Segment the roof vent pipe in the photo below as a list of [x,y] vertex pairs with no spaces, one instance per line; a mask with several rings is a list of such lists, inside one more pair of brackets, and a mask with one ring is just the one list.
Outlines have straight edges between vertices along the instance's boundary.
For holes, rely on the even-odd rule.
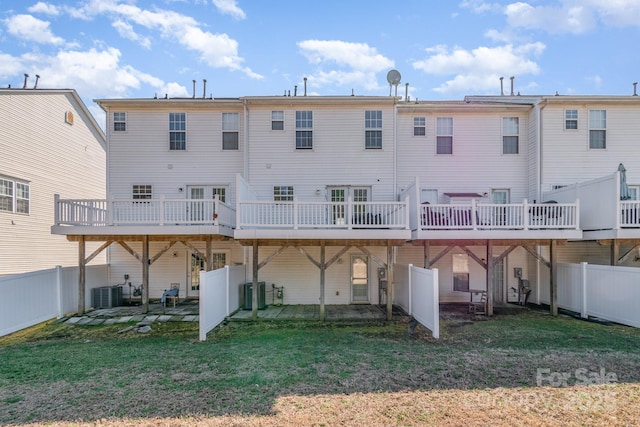
[[27,85],[27,81],[29,76],[30,75],[25,73],[24,76],[23,90],[24,89],[26,89]]
[[307,96],[307,77],[304,77],[304,96]]
[[37,87],[38,81],[40,77],[40,75],[36,74],[35,76],[36,78],[33,89],[36,89]]
[[633,92],[633,96],[638,96],[637,93],[637,88],[638,82],[634,82],[633,85],[634,89]]
[[511,88],[510,95],[513,96],[514,96],[514,81],[515,77],[513,76],[510,77],[511,83]]
[[504,96],[503,82],[504,78],[505,77],[500,77],[500,85],[501,91],[500,95],[503,96]]
[[409,83],[407,83],[409,82],[405,83],[405,102],[408,102],[409,100],[408,91],[409,87]]
[[297,96],[297,85],[295,85],[294,88],[294,97]]
[[203,79],[203,99],[206,98],[206,86],[207,80],[205,79]]
[[193,87],[192,94],[192,98],[195,99],[196,84],[196,80],[194,78],[192,81]]

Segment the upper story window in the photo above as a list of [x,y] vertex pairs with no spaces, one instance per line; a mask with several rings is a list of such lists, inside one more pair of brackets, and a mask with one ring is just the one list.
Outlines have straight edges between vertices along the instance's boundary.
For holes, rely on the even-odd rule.
[[438,117],[436,120],[436,154],[453,154],[453,117]]
[[365,111],[365,149],[382,149],[382,110],[373,110],[371,111]]
[[574,109],[568,109],[570,110],[565,110],[565,130],[577,130],[578,128],[578,110]]
[[519,154],[519,117],[503,117],[502,122],[503,144],[503,154]]
[[279,130],[284,130],[284,111],[279,110],[277,111],[272,111],[271,114],[271,129],[274,130],[281,131]]
[[170,150],[186,150],[186,113],[169,113],[169,134]]
[[425,136],[426,134],[426,118],[424,117],[414,117],[413,120],[413,135],[416,136]]
[[606,110],[589,110],[589,149],[606,149]]
[[312,111],[296,111],[296,149],[313,149],[313,115]]
[[122,132],[126,131],[126,112],[114,112],[113,115],[113,130],[117,132]]
[[132,198],[136,200],[147,199],[152,199],[152,185],[146,184],[134,184],[132,187]]
[[223,150],[238,150],[239,144],[239,114],[234,112],[232,113],[222,113],[222,146]]
[[274,194],[273,192],[274,201],[293,201],[294,191],[293,186],[274,186]]
[[7,178],[0,178],[0,211],[3,211],[15,213],[30,214],[30,186],[28,183],[22,182]]

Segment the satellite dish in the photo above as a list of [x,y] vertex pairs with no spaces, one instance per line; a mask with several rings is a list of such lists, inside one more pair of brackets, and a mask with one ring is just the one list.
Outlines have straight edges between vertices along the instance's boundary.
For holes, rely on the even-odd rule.
[[401,76],[400,72],[394,69],[391,69],[387,74],[387,80],[390,85],[390,97],[391,95],[391,86],[395,86],[396,90],[396,97],[397,95],[397,87],[399,84],[401,80]]
[[401,75],[398,70],[393,69],[388,72],[387,76],[387,80],[391,86],[392,85],[396,86],[400,83],[401,79]]

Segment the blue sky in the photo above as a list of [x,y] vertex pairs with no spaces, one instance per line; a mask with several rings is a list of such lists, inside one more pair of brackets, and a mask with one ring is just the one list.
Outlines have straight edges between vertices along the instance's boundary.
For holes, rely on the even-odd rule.
[[566,0],[486,1],[399,0],[391,1],[331,0],[304,2],[289,0],[161,0],[151,1],[119,0],[0,0],[0,87],[23,87],[23,73],[30,73],[29,88],[39,73],[38,88],[75,88],[97,117],[101,115],[92,98],[192,96],[192,80],[197,80],[196,96],[203,96],[203,79],[207,79],[207,96],[226,97],[293,94],[295,84],[302,91],[304,77],[308,77],[307,92],[312,95],[388,95],[387,71],[397,68],[403,77],[398,92],[402,95],[408,82],[411,99],[459,100],[465,95],[500,94],[500,76],[504,77],[507,92],[513,75],[515,91],[524,94],[588,94],[631,95],[633,82],[640,81],[640,0]]

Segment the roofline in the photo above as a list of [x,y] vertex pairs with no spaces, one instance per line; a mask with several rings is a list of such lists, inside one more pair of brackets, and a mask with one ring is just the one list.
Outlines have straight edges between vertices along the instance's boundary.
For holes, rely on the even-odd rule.
[[70,94],[72,97],[78,104],[83,113],[87,116],[91,124],[97,132],[101,139],[100,143],[106,152],[107,147],[106,144],[106,135],[95,119],[92,113],[88,109],[86,105],[78,94],[75,89],[62,89],[40,88],[35,89],[27,88],[0,88],[0,93],[9,92],[17,94],[22,94],[35,95],[40,93],[59,94]]

